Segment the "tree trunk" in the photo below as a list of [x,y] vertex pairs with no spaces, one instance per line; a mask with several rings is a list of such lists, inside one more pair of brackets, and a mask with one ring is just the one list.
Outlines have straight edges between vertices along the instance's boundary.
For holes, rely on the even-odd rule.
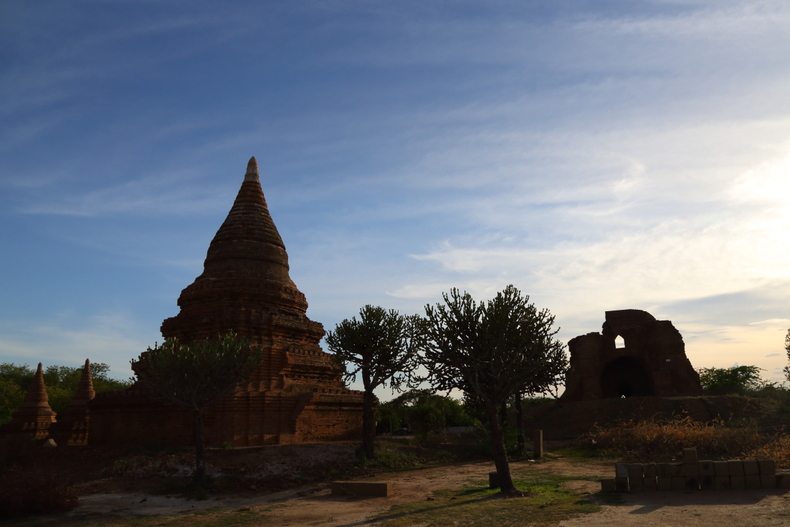
[[494,459],[500,486],[500,491],[504,493],[512,492],[516,490],[514,485],[512,479],[507,458],[502,429],[499,422],[496,404],[487,404],[487,411],[489,418],[489,425],[494,451]]
[[524,429],[522,402],[522,395],[520,391],[515,394],[515,400],[514,404],[516,412],[517,439],[518,445],[517,450],[519,455],[523,455],[525,451],[526,447]]
[[367,459],[371,460],[375,458],[374,443],[375,442],[376,428],[374,405],[375,397],[372,390],[365,390],[363,397],[363,450]]
[[205,476],[204,445],[204,427],[202,410],[195,410],[194,415],[195,456],[195,464],[194,481],[199,484],[203,484]]

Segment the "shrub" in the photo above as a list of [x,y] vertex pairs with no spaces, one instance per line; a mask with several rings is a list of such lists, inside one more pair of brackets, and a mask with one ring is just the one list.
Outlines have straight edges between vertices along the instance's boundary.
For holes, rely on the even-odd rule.
[[70,511],[78,505],[78,498],[71,490],[69,485],[58,480],[57,475],[38,472],[28,472],[10,469],[3,474],[3,480],[0,484],[0,517],[11,517],[29,514]]
[[742,458],[764,445],[767,440],[753,427],[728,427],[719,419],[707,423],[695,421],[687,415],[670,419],[652,419],[640,421],[630,421],[604,426],[597,425],[587,434],[580,439],[580,446],[597,449],[604,455],[637,462],[656,461],[670,461],[679,456],[683,448],[695,447],[701,459],[719,459]]
[[757,390],[764,384],[760,377],[760,368],[756,366],[751,366],[746,365],[727,368],[702,368],[698,371],[700,375],[700,382],[705,394],[714,395],[737,394],[744,395],[747,391]]

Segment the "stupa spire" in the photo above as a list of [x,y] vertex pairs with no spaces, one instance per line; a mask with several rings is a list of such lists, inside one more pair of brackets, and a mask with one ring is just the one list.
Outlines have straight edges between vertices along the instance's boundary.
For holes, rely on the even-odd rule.
[[92,381],[92,376],[90,368],[90,363],[89,359],[86,359],[81,377],[74,395],[72,401],[71,405],[80,404],[85,404],[96,396]]
[[249,159],[246,171],[244,181],[249,181],[260,182],[259,170],[256,158],[254,156]]
[[43,372],[42,363],[38,363],[37,370],[25,396],[24,400],[20,409],[32,408],[39,408],[49,410],[51,413],[51,409],[48,403],[48,397],[43,376]]
[[15,431],[29,433],[35,438],[45,438],[48,434],[49,426],[56,422],[56,414],[48,404],[48,396],[44,382],[42,365],[40,362],[20,408],[12,416],[11,422],[2,427],[4,431]]

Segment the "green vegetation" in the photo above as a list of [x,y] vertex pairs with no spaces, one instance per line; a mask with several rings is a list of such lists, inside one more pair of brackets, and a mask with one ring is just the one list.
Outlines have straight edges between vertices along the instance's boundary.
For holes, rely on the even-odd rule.
[[132,361],[132,368],[143,386],[151,397],[168,401],[191,411],[194,419],[195,439],[195,482],[202,483],[205,478],[204,447],[204,411],[207,406],[233,393],[236,385],[247,377],[260,361],[260,347],[251,346],[249,339],[238,337],[233,331],[215,338],[182,345],[175,339],[168,339],[160,346],[156,345]]
[[345,380],[355,381],[358,373],[361,377],[364,389],[363,402],[363,449],[368,459],[373,459],[375,455],[374,447],[376,432],[375,401],[374,390],[380,386],[385,387],[389,384],[393,391],[399,389],[401,385],[411,383],[413,372],[417,364],[416,357],[422,342],[422,319],[418,316],[402,316],[395,310],[388,311],[381,307],[366,305],[360,311],[360,321],[354,317],[344,320],[326,335],[326,342],[337,364],[343,368]]
[[460,402],[450,397],[438,395],[427,389],[414,389],[406,392],[395,399],[379,405],[377,411],[378,424],[377,433],[390,433],[400,428],[409,428],[419,439],[425,439],[432,435],[443,433],[447,427],[479,425],[479,421],[469,415],[465,406]]
[[523,498],[503,499],[497,495],[497,491],[478,481],[461,489],[441,490],[433,493],[433,500],[393,506],[388,512],[375,518],[386,526],[395,527],[418,525],[429,527],[470,526],[486,526],[495,525],[505,527],[523,525],[526,518],[531,524],[554,523],[580,514],[598,512],[601,507],[574,492],[561,487],[564,482],[583,478],[546,475],[536,478],[517,479],[513,482],[526,493]]
[[[35,369],[26,364],[22,365],[11,363],[0,363],[0,425],[9,422],[13,413],[19,408],[35,373]],[[46,368],[43,374],[51,407],[55,412],[60,413],[67,407],[77,387],[83,367],[75,367],[52,365]],[[110,367],[104,363],[90,363],[95,393],[99,393],[123,389],[131,385],[131,381],[121,381],[108,377]]]
[[757,390],[767,384],[760,377],[760,368],[756,366],[745,366],[735,366],[728,368],[702,368],[698,370],[700,377],[700,382],[704,392],[709,395],[718,395],[733,394],[744,395]]
[[564,345],[554,338],[558,330],[554,328],[554,317],[547,309],[539,310],[511,284],[489,301],[478,303],[467,293],[461,294],[456,288],[443,295],[444,303],[426,307],[426,344],[423,351],[422,365],[428,372],[428,382],[437,390],[459,389],[464,391],[469,399],[484,408],[502,492],[511,493],[516,491],[511,478],[503,436],[500,409],[516,393],[528,394],[541,393],[562,382],[567,366]]

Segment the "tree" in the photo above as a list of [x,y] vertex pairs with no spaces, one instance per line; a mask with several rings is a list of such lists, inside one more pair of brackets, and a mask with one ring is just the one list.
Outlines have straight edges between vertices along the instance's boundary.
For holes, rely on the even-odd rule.
[[376,456],[374,448],[376,423],[374,408],[376,401],[373,391],[380,386],[386,387],[388,383],[393,391],[399,389],[402,384],[410,382],[416,364],[415,357],[420,346],[422,319],[418,316],[402,316],[395,310],[388,311],[381,307],[366,305],[360,311],[358,320],[353,316],[351,320],[345,319],[326,335],[327,346],[334,355],[334,359],[344,370],[345,381],[355,381],[358,374],[361,376],[364,390],[363,401],[363,449],[368,459],[372,459]]
[[542,372],[564,370],[566,363],[563,344],[554,338],[558,330],[553,329],[554,317],[548,310],[538,310],[515,286],[509,285],[492,300],[479,304],[467,293],[461,294],[456,288],[443,295],[444,303],[425,307],[427,320],[425,349],[422,359],[423,366],[427,369],[429,382],[438,390],[461,389],[468,393],[470,399],[478,401],[485,407],[501,492],[517,493],[511,478],[498,410],[507,399],[519,391],[545,391],[555,379],[548,379]]
[[[788,360],[790,361],[790,330],[789,328],[785,338],[785,350],[788,356]],[[783,370],[788,380],[790,380],[790,365],[786,365]]]
[[204,411],[206,407],[233,393],[237,385],[251,373],[260,361],[260,348],[251,345],[248,339],[238,337],[233,331],[213,339],[207,339],[188,344],[180,344],[177,339],[166,339],[161,346],[156,344],[131,363],[137,379],[152,398],[165,400],[185,408],[194,414],[195,465],[194,480],[202,484],[205,475],[204,454]]
[[702,368],[698,370],[700,377],[700,383],[705,393],[713,395],[734,394],[744,394],[746,391],[759,389],[764,383],[760,380],[760,367],[744,365],[745,366],[735,366],[728,368]]

